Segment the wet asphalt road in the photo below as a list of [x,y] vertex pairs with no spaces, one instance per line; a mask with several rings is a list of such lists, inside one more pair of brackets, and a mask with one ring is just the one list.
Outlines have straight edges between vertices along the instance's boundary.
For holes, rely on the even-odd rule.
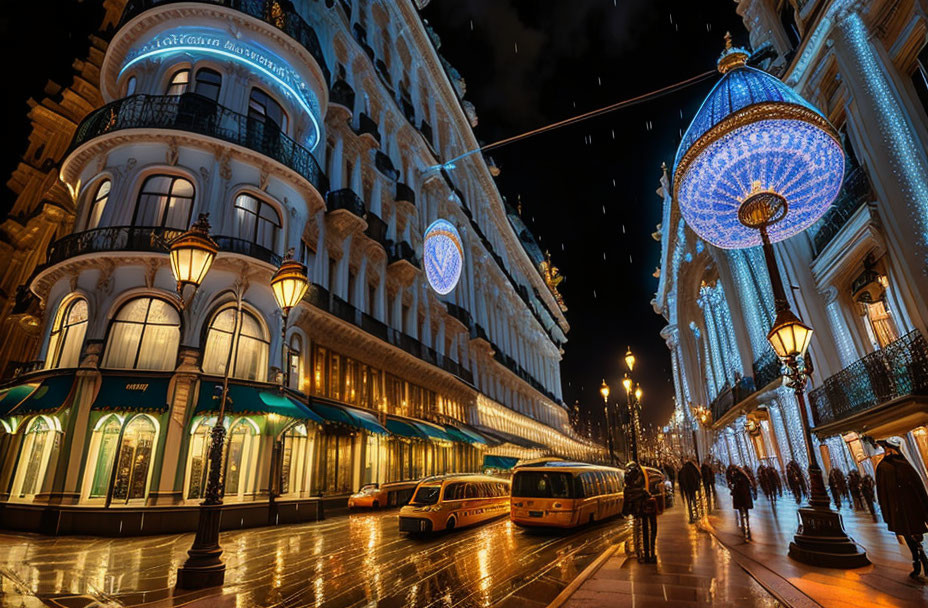
[[570,532],[540,533],[518,529],[505,517],[478,526],[424,539],[410,538],[397,531],[397,510],[334,517],[317,523],[226,532],[221,537],[227,571],[223,589],[174,595],[175,570],[184,560],[193,535],[108,539],[0,534],[0,605],[89,607],[94,606],[220,606],[431,607],[466,608],[490,606],[523,607],[545,606],[610,543],[626,538],[629,529],[623,519],[614,520]]

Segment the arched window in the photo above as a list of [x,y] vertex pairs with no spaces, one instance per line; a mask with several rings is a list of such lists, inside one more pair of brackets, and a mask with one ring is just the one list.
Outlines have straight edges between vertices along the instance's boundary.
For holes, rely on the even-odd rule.
[[[232,352],[232,368],[229,376],[250,380],[265,381],[268,362],[269,339],[263,325],[254,315],[247,311],[242,310],[238,323],[236,323],[236,308],[230,307],[222,310],[213,317],[207,335],[203,358],[203,369],[206,373],[223,375]],[[238,337],[235,336],[238,324]]]
[[171,370],[175,367],[180,337],[180,320],[177,310],[167,302],[156,298],[142,297],[130,301],[123,305],[111,324],[102,367],[127,369]]
[[156,426],[148,416],[140,415],[131,418],[124,426],[121,418],[116,415],[109,415],[95,430],[96,457],[93,462],[93,476],[89,494],[89,498],[107,498],[108,502],[113,501],[127,502],[134,499],[143,499],[147,496],[151,458],[156,435]]
[[219,72],[209,68],[200,68],[197,72],[195,78],[195,85],[194,92],[199,95],[206,97],[214,101],[218,101],[221,85],[222,78]]
[[104,179],[98,186],[92,199],[89,205],[89,209],[87,218],[86,229],[91,230],[98,227],[110,193],[111,183],[109,179]]
[[215,423],[215,418],[200,420],[192,432],[188,455],[187,494],[187,499],[197,499],[203,497],[206,485],[208,469],[210,437],[211,430]]
[[87,301],[82,298],[72,300],[59,309],[50,337],[45,366],[48,369],[77,367],[80,360],[80,355],[87,327],[88,315]]
[[289,382],[288,386],[292,389],[301,391],[303,382],[303,368],[302,341],[299,334],[295,334],[291,336],[287,357],[288,357],[288,368]]
[[187,179],[173,175],[159,175],[149,176],[144,182],[139,195],[132,222],[133,226],[158,227],[165,227],[180,230],[185,230],[189,227],[195,192],[193,184]]
[[277,130],[286,131],[287,127],[287,116],[280,104],[272,97],[260,88],[254,87],[251,91],[249,102],[248,118],[267,126],[272,124]]
[[190,70],[185,68],[176,71],[172,76],[165,94],[170,96],[179,95],[186,93],[190,79]]
[[127,82],[126,87],[126,95],[127,97],[135,94],[137,86],[137,78],[134,76],[130,76]]
[[276,250],[278,237],[281,227],[281,219],[276,209],[271,205],[247,193],[242,193],[237,196],[234,203],[235,213],[236,232],[238,238],[254,243],[272,251]]
[[49,419],[44,416],[38,416],[30,422],[26,430],[20,453],[19,463],[14,477],[11,495],[15,500],[31,500],[41,490],[52,451],[56,443],[56,430]]
[[307,488],[306,479],[309,450],[309,442],[307,429],[304,424],[298,424],[293,426],[284,433],[282,440],[280,456],[280,495],[298,495]]
[[252,491],[255,477],[254,460],[256,449],[256,430],[253,424],[246,419],[239,419],[231,428],[227,441],[224,466],[224,481],[223,496],[229,498],[241,497]]

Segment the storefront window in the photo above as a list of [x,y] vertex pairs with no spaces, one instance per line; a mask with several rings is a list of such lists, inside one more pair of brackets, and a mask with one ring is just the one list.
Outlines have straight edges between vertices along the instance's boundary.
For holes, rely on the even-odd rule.
[[208,466],[208,454],[212,424],[207,421],[202,421],[192,435],[189,449],[190,459],[187,498],[192,499],[201,498],[205,489]]
[[337,354],[331,353],[330,359],[329,382],[329,391],[328,396],[337,400],[342,400],[341,381],[341,357]]
[[147,416],[137,416],[126,426],[120,446],[119,455],[112,495],[113,500],[121,500],[125,501],[144,498],[147,490],[149,468],[155,435],[155,426]]
[[93,480],[90,492],[90,498],[106,498],[112,474],[112,466],[116,454],[122,422],[116,415],[111,415],[96,432],[99,433],[99,442]]
[[284,435],[281,448],[280,491],[281,495],[292,494],[298,494],[304,490],[304,482],[309,446],[307,429],[305,425],[300,424],[290,428]]
[[224,495],[229,496],[237,496],[244,493],[249,480],[250,472],[245,468],[249,461],[249,454],[251,446],[251,439],[254,433],[253,428],[244,421],[240,421],[232,429],[229,436],[226,452]]
[[22,498],[31,498],[41,490],[54,439],[54,431],[49,422],[44,416],[39,416],[31,422],[26,432],[21,452],[20,466],[14,479],[13,495]]
[[328,395],[327,386],[327,376],[325,368],[328,354],[326,349],[321,347],[315,347],[313,359],[313,394],[323,396]]

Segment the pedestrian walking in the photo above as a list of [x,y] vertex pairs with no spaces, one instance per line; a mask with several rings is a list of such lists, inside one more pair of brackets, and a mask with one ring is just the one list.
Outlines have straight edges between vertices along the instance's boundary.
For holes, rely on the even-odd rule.
[[749,519],[749,512],[753,507],[753,496],[751,482],[747,473],[743,468],[732,465],[729,468],[729,484],[733,506],[737,513],[739,526],[745,539],[750,541],[751,537]]
[[804,496],[808,494],[808,488],[805,477],[800,466],[796,461],[792,460],[787,464],[787,484],[796,501],[796,504],[800,504]]
[[666,462],[663,467],[663,471],[665,474],[667,481],[669,481],[671,485],[671,494],[673,493],[676,480],[676,471],[672,463]]
[[682,493],[687,504],[689,519],[689,523],[693,523],[701,517],[700,500],[700,488],[702,481],[700,470],[693,461],[687,461],[683,466],[678,476],[678,480]]
[[875,510],[875,479],[868,473],[862,478],[861,485],[861,494],[874,522],[877,521]]
[[758,488],[758,484],[753,472],[749,466],[746,466],[742,468],[743,471],[750,481],[753,500],[757,500]]
[[917,580],[921,571],[928,577],[928,561],[922,543],[924,533],[928,530],[928,493],[918,473],[901,452],[900,448],[901,442],[891,439],[876,442],[884,449],[885,455],[876,468],[876,484],[877,494],[883,518],[889,530],[902,537],[911,552],[913,569],[909,576]]
[[701,474],[702,486],[707,510],[711,512],[717,505],[717,497],[715,485],[715,472],[710,463],[707,461],[701,465]]
[[833,500],[836,506],[836,509],[840,510],[842,503],[842,498],[846,498],[848,496],[848,492],[846,479],[842,471],[836,467],[831,469],[828,480],[829,488],[831,492]]
[[774,508],[777,498],[781,492],[778,474],[774,468],[766,465],[762,465],[758,467],[757,477],[760,487],[765,496]]
[[623,511],[624,516],[633,516],[634,520],[633,536],[638,562],[656,563],[655,546],[657,527],[657,503],[648,491],[644,472],[637,463],[631,462],[626,466]]
[[855,469],[852,469],[847,476],[847,483],[849,492],[851,496],[854,510],[864,510],[863,497],[861,489],[862,479],[859,472]]

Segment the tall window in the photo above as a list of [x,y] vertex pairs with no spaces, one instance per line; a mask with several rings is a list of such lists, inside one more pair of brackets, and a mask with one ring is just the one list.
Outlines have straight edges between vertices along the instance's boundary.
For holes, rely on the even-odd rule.
[[289,494],[296,495],[306,489],[305,481],[309,451],[307,427],[303,424],[297,424],[286,431],[282,437],[280,477],[280,494],[285,495]]
[[176,309],[163,300],[147,297],[142,297],[130,301],[123,306],[111,324],[102,367],[108,368],[162,370],[174,370],[180,338],[180,319]]
[[189,85],[190,77],[190,69],[179,69],[172,76],[166,91],[166,95],[180,95],[186,93]]
[[289,388],[300,391],[304,391],[303,382],[303,370],[302,341],[300,335],[296,334],[291,336],[289,349],[287,354],[288,362]]
[[14,499],[21,499],[30,500],[41,491],[52,450],[56,442],[55,430],[46,416],[39,416],[32,420],[27,427],[20,454],[20,458],[16,473],[14,477],[11,495]]
[[873,303],[862,303],[866,313],[866,319],[868,323],[868,329],[875,347],[884,348],[898,338],[898,334],[895,323],[891,315],[889,308],[884,300],[879,300]]
[[242,193],[237,196],[234,203],[238,238],[254,243],[272,251],[276,250],[278,237],[281,227],[281,219],[276,209],[267,203],[246,193]]
[[236,308],[230,307],[222,310],[213,317],[207,335],[203,358],[203,369],[206,373],[224,375],[230,352],[234,352],[230,376],[250,380],[265,381],[268,362],[269,339],[263,325],[253,314],[243,310],[240,316],[236,339]]
[[195,192],[193,184],[189,180],[173,175],[152,175],[146,179],[140,191],[132,222],[133,226],[164,227],[185,230],[189,227]]
[[246,419],[241,419],[232,426],[226,446],[224,483],[223,493],[224,497],[236,497],[240,498],[245,494],[250,492],[254,483],[254,469],[253,462],[256,449],[256,430],[252,423]]
[[134,417],[123,427],[123,421],[117,415],[110,415],[95,431],[95,439],[97,447],[96,458],[93,464],[93,478],[89,494],[89,498],[108,498],[114,501],[127,502],[134,499],[144,499],[147,495],[151,457],[157,429],[149,416],[139,415]]
[[249,102],[248,117],[265,125],[272,124],[279,130],[286,131],[287,127],[287,116],[280,104],[263,90],[256,87],[251,90]]
[[214,101],[218,101],[221,85],[221,76],[217,71],[207,68],[202,68],[197,71],[195,79],[195,85],[194,92],[199,95],[206,97]]
[[110,193],[111,183],[109,179],[104,179],[99,184],[91,201],[90,200],[86,229],[91,230],[98,227]]
[[87,301],[82,298],[70,300],[64,307],[59,309],[50,337],[48,350],[45,365],[47,369],[77,367],[79,363],[81,350],[86,332],[88,317]]

